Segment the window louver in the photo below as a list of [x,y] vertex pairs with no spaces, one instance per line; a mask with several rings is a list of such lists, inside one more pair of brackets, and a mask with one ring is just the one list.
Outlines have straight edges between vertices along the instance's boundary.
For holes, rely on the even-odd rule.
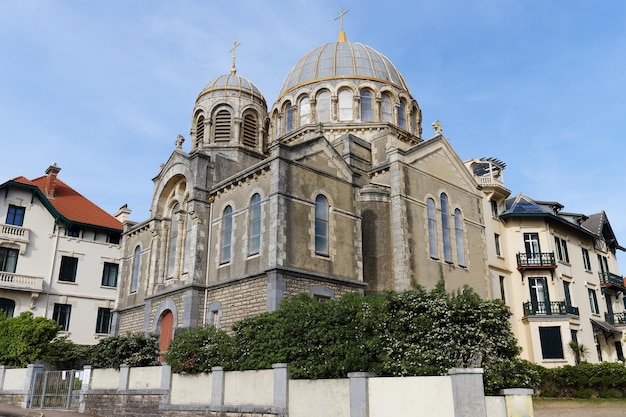
[[230,113],[226,110],[221,110],[216,114],[215,123],[215,142],[224,141],[229,141],[231,132],[231,118]]

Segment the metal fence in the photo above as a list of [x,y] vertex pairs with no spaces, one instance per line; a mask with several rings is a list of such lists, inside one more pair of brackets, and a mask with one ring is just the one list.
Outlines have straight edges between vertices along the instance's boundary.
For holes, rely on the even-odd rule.
[[82,382],[83,370],[69,370],[67,371],[49,371],[36,373],[33,379],[29,407],[34,408],[79,409],[79,398]]

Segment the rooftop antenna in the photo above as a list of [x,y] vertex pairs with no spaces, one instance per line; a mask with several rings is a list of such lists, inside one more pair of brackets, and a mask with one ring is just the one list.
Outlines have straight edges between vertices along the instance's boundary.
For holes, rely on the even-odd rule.
[[344,10],[341,6],[339,15],[333,20],[340,20],[340,32],[338,38],[338,42],[345,42],[347,41],[347,37],[344,31],[343,18],[343,16],[349,12],[349,10]]
[[231,74],[235,75],[236,73],[236,51],[237,47],[241,45],[241,43],[237,43],[236,38],[233,43],[233,48],[228,52],[232,52],[232,61]]

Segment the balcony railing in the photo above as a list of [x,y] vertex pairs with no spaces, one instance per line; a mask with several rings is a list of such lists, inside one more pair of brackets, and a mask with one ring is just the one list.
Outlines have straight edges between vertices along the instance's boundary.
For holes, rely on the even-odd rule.
[[18,226],[2,224],[0,224],[0,239],[4,240],[24,242],[28,243],[29,239],[29,229]]
[[608,272],[599,272],[599,276],[601,285],[608,286],[616,286],[622,289],[625,289],[624,283],[624,279],[622,276]]
[[524,316],[545,315],[565,315],[570,314],[579,316],[579,311],[578,307],[574,307],[565,303],[565,301],[541,302],[532,302],[528,301],[528,302],[523,303]]
[[41,292],[43,289],[43,278],[39,277],[22,275],[12,273],[4,272],[0,272],[0,288],[7,288],[11,289],[32,291],[37,292]]
[[626,325],[626,312],[622,312],[618,313],[605,313],[605,321],[606,321],[611,324],[619,324]]
[[535,268],[556,268],[556,264],[555,259],[554,252],[545,252],[540,253],[529,254],[525,253],[517,253],[517,261],[518,269]]

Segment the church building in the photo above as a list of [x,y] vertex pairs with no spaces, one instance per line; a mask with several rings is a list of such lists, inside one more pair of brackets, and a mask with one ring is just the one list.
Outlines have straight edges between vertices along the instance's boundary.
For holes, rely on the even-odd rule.
[[227,330],[238,320],[278,308],[282,299],[304,292],[321,299],[332,299],[348,292],[372,293],[386,290],[405,291],[418,284],[432,289],[442,279],[449,291],[469,285],[482,297],[491,297],[487,266],[481,194],[476,180],[448,143],[438,122],[433,123],[434,137],[422,138],[421,111],[398,68],[385,56],[368,45],[349,41],[342,30],[336,42],[324,44],[305,54],[286,74],[280,93],[270,108],[257,86],[237,73],[234,56],[231,71],[212,80],[201,90],[193,106],[189,138],[177,137],[174,150],[155,176],[150,218],[138,223],[124,222],[121,278],[113,324],[114,333],[143,331],[161,334],[161,350],[165,350],[177,329],[210,324]]

